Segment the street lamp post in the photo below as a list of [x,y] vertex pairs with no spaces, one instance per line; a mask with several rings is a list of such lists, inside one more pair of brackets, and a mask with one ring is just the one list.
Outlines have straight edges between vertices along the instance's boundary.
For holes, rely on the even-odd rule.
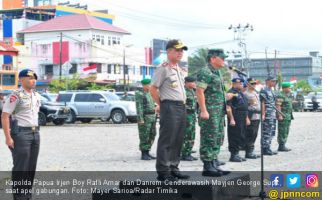
[[126,84],[127,86],[126,77],[126,71],[128,74],[128,67],[126,67],[126,61],[125,63],[126,55],[125,49],[134,45],[132,44],[129,45],[125,45],[123,48],[123,88],[125,92],[126,90]]
[[242,67],[243,71],[246,67],[247,69],[247,74],[249,77],[249,65],[244,63],[244,59],[245,57],[245,61],[248,61],[247,48],[246,41],[245,37],[247,32],[249,31],[253,31],[254,30],[253,26],[248,23],[247,24],[243,26],[244,25],[239,24],[236,26],[230,25],[228,29],[231,30],[233,30],[234,34],[234,40],[237,40],[238,42],[239,47],[244,51],[244,56],[241,61],[242,61]]

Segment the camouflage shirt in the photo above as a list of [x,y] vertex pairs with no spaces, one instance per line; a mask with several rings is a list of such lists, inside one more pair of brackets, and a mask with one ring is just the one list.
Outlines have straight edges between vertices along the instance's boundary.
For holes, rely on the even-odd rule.
[[186,102],[186,108],[188,112],[192,112],[196,111],[196,104],[195,91],[192,89],[185,88],[186,92],[186,97],[187,95]]
[[277,100],[280,106],[281,106],[281,110],[284,115],[285,115],[284,119],[286,120],[290,120],[293,119],[292,112],[292,97],[290,95],[283,92],[280,92],[277,96]]
[[144,121],[144,116],[148,114],[154,114],[155,112],[155,105],[151,95],[150,96],[150,92],[142,91],[136,91],[135,93],[136,107],[137,111],[138,121]]
[[205,95],[205,103],[208,111],[212,109],[216,109],[219,105],[224,110],[225,101],[225,97],[223,84],[220,72],[218,69],[214,69],[211,65],[206,67],[202,68],[197,75],[197,87],[199,87],[205,89],[204,93]]
[[261,90],[260,95],[261,93],[260,100],[261,98],[261,102],[265,102],[266,112],[265,118],[268,119],[276,119],[276,109],[275,111],[274,107],[276,104],[276,96],[272,90],[272,89],[265,87],[265,88]]

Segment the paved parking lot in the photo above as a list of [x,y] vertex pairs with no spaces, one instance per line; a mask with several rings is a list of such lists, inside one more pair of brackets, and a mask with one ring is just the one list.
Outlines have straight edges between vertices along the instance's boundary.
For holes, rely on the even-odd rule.
[[[97,122],[89,124],[75,124],[60,126],[49,125],[41,128],[41,147],[38,164],[38,170],[43,171],[142,171],[153,171],[155,168],[155,161],[141,161],[140,158],[137,124],[116,125]],[[300,170],[313,171],[322,170],[322,113],[307,113],[295,113],[295,121],[293,121],[288,143],[288,147],[292,148],[292,151],[288,153],[280,153],[276,156],[270,157],[265,157],[265,170]],[[10,170],[12,166],[12,161],[10,153],[4,142],[3,132],[0,136],[0,171]],[[239,163],[228,163],[223,167],[226,169],[240,171],[255,171],[260,170],[260,159]],[[181,170],[202,170],[202,162],[199,160],[192,162],[181,162]],[[229,157],[229,153],[227,147],[227,137],[220,155],[220,160],[224,161],[228,161]],[[195,149],[198,150],[199,142],[199,134],[197,134],[196,144]],[[273,142],[273,149],[277,149],[276,137]],[[155,155],[156,147],[156,141],[151,152]],[[256,151],[259,152],[259,138],[256,145]],[[194,156],[199,157],[198,151]]]

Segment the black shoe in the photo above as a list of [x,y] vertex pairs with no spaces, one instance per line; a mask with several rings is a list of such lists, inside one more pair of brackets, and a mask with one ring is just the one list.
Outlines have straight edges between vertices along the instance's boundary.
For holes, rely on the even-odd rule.
[[264,148],[263,155],[269,155],[270,156],[275,155],[278,153],[274,151],[273,152],[270,148],[266,148],[265,150]]
[[160,181],[169,181],[173,182],[174,181],[178,181],[178,178],[174,176],[170,175],[158,175],[157,180]]
[[237,154],[231,154],[230,160],[228,161],[233,162],[242,162],[247,160],[243,158],[242,158]]
[[260,156],[253,153],[254,152],[248,152],[250,153],[246,153],[245,158],[252,159],[256,159],[260,157]]
[[171,175],[179,179],[188,179],[191,177],[188,175],[181,174],[181,172],[179,171],[173,171],[172,170]]
[[225,170],[224,170],[220,168],[218,164],[218,160],[216,159],[217,160],[213,160],[212,164],[214,165],[212,166],[224,175],[226,175],[232,172]]
[[286,144],[280,144],[278,150],[278,151],[285,152],[291,151],[292,150],[288,148],[284,145]]
[[217,166],[225,165],[227,163],[217,160],[219,159],[215,159],[214,162],[216,163],[216,167]]
[[151,156],[150,158],[148,151],[142,151],[141,161],[142,160],[151,160]]
[[186,156],[182,156],[181,159],[183,161],[193,161],[198,160],[198,159],[190,155]]
[[214,169],[213,162],[211,161],[204,161],[204,165],[203,169],[202,176],[219,177],[223,175],[223,173],[219,171],[215,168]]

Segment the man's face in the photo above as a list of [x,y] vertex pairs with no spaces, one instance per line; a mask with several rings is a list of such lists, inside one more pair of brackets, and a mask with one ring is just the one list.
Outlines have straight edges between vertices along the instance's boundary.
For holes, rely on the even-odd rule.
[[146,84],[148,85],[144,85],[143,88],[145,91],[149,91],[150,89],[150,84]]
[[196,88],[196,86],[195,82],[186,82],[185,84],[188,89],[192,89]]
[[183,55],[183,49],[179,49],[171,48],[167,50],[168,58],[169,60],[173,62],[177,62],[177,63],[182,59]]
[[26,89],[34,89],[36,86],[36,79],[33,77],[23,77],[22,79],[21,77],[21,82],[22,86]]
[[243,88],[243,83],[239,82],[235,83],[233,83],[233,87],[236,89],[241,91]]
[[221,68],[225,66],[224,59],[220,57],[216,56],[214,56],[210,58],[210,63],[213,67],[220,68]]
[[291,88],[285,88],[282,90],[286,93],[290,93],[291,92]]
[[272,80],[268,80],[267,83],[268,86],[271,87],[275,87],[276,83],[276,81]]

